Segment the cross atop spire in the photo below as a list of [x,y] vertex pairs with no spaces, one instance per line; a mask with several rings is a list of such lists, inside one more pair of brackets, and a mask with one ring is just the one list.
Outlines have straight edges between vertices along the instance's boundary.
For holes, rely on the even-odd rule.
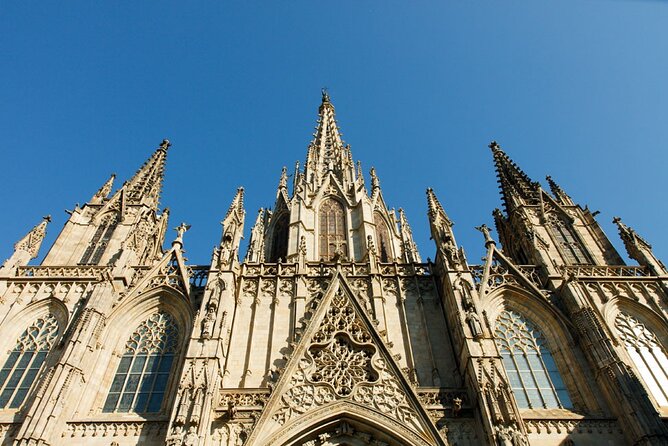
[[489,145],[493,155],[498,180],[503,198],[506,211],[509,211],[522,201],[530,203],[537,199],[539,184],[531,180],[508,156],[501,148],[496,141],[492,141]]
[[328,173],[332,171],[342,184],[354,181],[354,168],[349,146],[345,145],[341,138],[341,133],[336,122],[334,106],[326,89],[322,90],[322,100],[319,110],[318,124],[312,141],[309,145],[305,168],[306,181],[317,187]]
[[167,151],[172,144],[166,138],[151,156],[142,166],[133,177],[124,186],[127,204],[145,204],[156,209],[159,203],[162,186]]

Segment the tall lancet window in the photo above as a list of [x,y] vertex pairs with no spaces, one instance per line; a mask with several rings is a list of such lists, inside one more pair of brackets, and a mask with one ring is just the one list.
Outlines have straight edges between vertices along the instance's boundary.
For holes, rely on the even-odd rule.
[[284,212],[277,216],[278,218],[274,226],[271,248],[271,252],[269,258],[269,262],[277,262],[279,259],[286,260],[288,245],[289,214],[290,213]]
[[590,264],[591,262],[588,256],[582,248],[582,245],[573,231],[572,226],[553,214],[548,216],[548,225],[557,245],[567,264]]
[[159,412],[161,407],[169,376],[178,347],[179,335],[177,326],[172,316],[164,312],[159,312],[154,314],[138,326],[126,343],[124,353],[119,364],[105,403],[102,412],[127,412],[146,413]]
[[347,256],[348,254],[346,238],[345,215],[343,205],[338,201],[328,197],[321,205],[319,211],[319,250],[320,258],[327,261],[332,260],[337,254]]
[[114,214],[105,217],[101,220],[79,263],[80,264],[98,264],[101,258],[104,253],[118,222],[118,216]]
[[55,316],[50,314],[39,318],[34,322],[21,334],[0,371],[0,408],[19,408],[36,378],[50,350],[56,341],[58,334],[58,324]]
[[505,368],[519,408],[571,408],[572,404],[568,393],[541,331],[536,326],[516,312],[505,310],[499,316],[496,323],[495,340],[500,350]]
[[392,258],[392,252],[390,242],[390,237],[387,225],[382,217],[379,212],[374,212],[374,223],[376,228],[376,232],[378,244],[377,248],[379,257],[381,262],[389,262]]
[[636,319],[624,313],[620,313],[615,320],[615,326],[626,348],[649,392],[660,406],[668,406],[668,359],[665,351],[655,335]]

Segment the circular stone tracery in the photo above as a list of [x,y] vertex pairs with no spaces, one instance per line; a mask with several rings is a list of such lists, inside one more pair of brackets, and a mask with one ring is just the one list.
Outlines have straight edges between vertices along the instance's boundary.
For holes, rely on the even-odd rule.
[[323,346],[313,346],[308,350],[315,363],[315,370],[309,378],[314,383],[320,382],[330,384],[339,396],[346,396],[351,393],[355,385],[362,382],[374,382],[378,380],[378,375],[371,366],[371,361],[376,349],[372,346],[359,346],[353,343],[345,334],[339,333],[327,344]]

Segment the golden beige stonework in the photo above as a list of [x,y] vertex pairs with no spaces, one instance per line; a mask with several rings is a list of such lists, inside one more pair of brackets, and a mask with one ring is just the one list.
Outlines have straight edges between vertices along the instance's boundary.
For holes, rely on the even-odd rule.
[[158,209],[169,141],[165,140],[130,180],[114,191],[113,174],[83,207],[76,207],[42,263],[33,266],[51,218],[46,217],[15,244],[13,255],[0,267],[0,439],[6,445],[125,446],[129,445],[304,446],[585,445],[668,445],[668,273],[647,242],[619,219],[614,219],[633,265],[627,267],[587,207],[581,207],[549,176],[546,190],[530,179],[494,141],[490,145],[505,208],[493,212],[499,246],[486,225],[479,226],[486,252],[482,265],[471,265],[455,238],[453,224],[432,189],[427,190],[428,219],[437,254],[434,261],[421,259],[405,213],[387,207],[377,171],[371,168],[369,185],[340,135],[331,98],[323,91],[317,129],[303,165],[296,164],[291,180],[285,167],[280,173],[274,208],[258,210],[244,255],[239,251],[245,223],[244,190],[240,187],[224,217],[222,236],[208,265],[189,265],[183,255],[189,225],[181,223],[169,248],[163,248],[169,232],[168,211]]

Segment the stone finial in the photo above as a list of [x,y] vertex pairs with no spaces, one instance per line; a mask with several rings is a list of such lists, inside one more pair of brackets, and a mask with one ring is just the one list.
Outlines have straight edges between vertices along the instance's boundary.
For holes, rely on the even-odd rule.
[[501,146],[496,142],[498,141],[492,140],[488,146],[492,151],[496,151],[501,149]]
[[163,139],[162,143],[160,144],[159,148],[166,151],[167,150],[168,150],[171,145],[170,141],[167,139]]
[[286,189],[287,187],[288,176],[287,173],[287,167],[284,166],[282,169],[278,187],[279,190]]
[[485,223],[480,226],[474,228],[479,231],[484,235],[485,241],[485,245],[493,244],[495,245],[496,243],[491,236],[490,229]]
[[178,227],[174,228],[177,233],[177,235],[176,239],[172,242],[172,246],[176,245],[177,244],[181,246],[183,245],[183,236],[185,232],[191,228],[191,225],[189,225],[185,223],[181,223]]
[[372,190],[378,189],[380,187],[380,183],[376,173],[376,171],[374,167],[373,166],[370,170],[370,171]]

